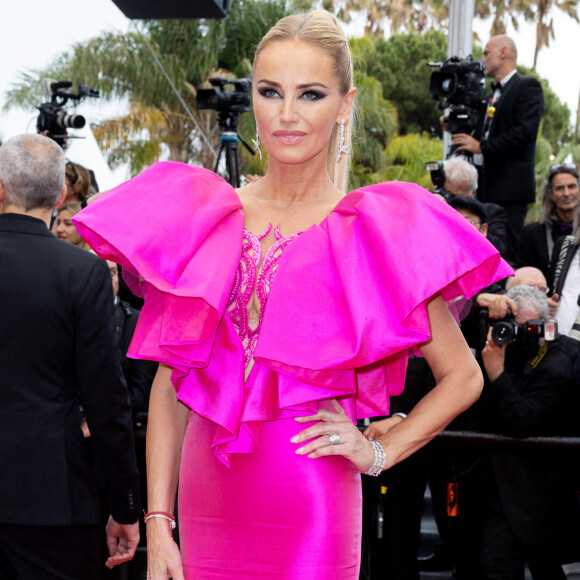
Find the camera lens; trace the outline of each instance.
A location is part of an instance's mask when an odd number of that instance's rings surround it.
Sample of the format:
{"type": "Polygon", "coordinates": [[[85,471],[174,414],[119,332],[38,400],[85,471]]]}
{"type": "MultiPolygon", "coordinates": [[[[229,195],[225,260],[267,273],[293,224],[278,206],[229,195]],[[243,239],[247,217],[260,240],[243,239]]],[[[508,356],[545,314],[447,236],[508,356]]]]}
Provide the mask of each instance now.
{"type": "Polygon", "coordinates": [[[498,345],[502,346],[509,343],[514,340],[515,332],[514,326],[511,322],[507,322],[497,322],[493,327],[491,336],[493,341],[498,345]]]}
{"type": "Polygon", "coordinates": [[[84,117],[80,115],[76,114],[68,114],[62,110],[57,113],[56,117],[56,121],[59,126],[64,129],[68,128],[72,128],[79,129],[84,127],[86,122],[84,117]]]}

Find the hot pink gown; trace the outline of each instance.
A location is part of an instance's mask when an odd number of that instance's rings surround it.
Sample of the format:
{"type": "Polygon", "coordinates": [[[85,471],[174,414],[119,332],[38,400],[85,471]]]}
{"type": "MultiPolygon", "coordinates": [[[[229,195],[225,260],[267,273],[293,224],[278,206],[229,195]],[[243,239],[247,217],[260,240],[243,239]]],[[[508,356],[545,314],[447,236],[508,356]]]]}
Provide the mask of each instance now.
{"type": "Polygon", "coordinates": [[[238,196],[229,184],[208,170],[169,162],[156,164],[137,177],[108,192],[75,217],[78,230],[100,256],[121,263],[126,281],[146,300],[130,350],[132,357],[156,360],[171,365],[177,397],[192,409],[184,441],[179,490],[179,523],[185,578],[209,580],[358,580],[361,516],[360,475],[350,462],[340,457],[313,459],[296,455],[289,438],[306,427],[292,419],[314,413],[336,397],[351,419],[388,414],[389,396],[402,392],[408,351],[431,336],[425,303],[438,292],[452,307],[487,285],[512,273],[493,247],[465,219],[440,200],[411,183],[384,183],[349,193],[322,223],[288,238],[277,232],[277,241],[262,261],[259,237],[244,230],[244,217],[238,196]],[[247,303],[255,290],[261,305],[259,326],[252,330],[247,319],[247,303]]]}

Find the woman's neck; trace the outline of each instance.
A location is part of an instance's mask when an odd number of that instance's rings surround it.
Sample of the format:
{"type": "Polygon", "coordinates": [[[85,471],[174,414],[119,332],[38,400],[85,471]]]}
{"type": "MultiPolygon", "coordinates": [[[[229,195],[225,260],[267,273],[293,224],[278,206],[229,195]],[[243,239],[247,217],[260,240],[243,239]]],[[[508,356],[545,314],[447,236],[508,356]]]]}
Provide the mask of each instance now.
{"type": "Polygon", "coordinates": [[[266,175],[256,183],[255,193],[257,198],[270,201],[284,203],[326,203],[332,200],[339,193],[329,177],[326,166],[326,158],[323,163],[315,163],[292,165],[278,163],[274,161],[269,164],[266,175]]]}

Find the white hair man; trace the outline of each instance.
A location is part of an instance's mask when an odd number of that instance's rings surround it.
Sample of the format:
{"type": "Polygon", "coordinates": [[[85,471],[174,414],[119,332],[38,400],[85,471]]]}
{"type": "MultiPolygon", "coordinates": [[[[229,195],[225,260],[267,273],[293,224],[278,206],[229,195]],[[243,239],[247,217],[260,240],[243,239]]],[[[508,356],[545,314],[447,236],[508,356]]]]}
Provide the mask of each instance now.
{"type": "MultiPolygon", "coordinates": [[[[462,156],[445,159],[443,166],[445,177],[444,189],[456,196],[467,198],[475,198],[478,187],[478,172],[474,165],[470,163],[462,156]]],[[[496,204],[488,202],[483,204],[485,209],[487,226],[487,236],[491,243],[504,255],[506,250],[507,230],[507,214],[505,209],[496,204]]]]}

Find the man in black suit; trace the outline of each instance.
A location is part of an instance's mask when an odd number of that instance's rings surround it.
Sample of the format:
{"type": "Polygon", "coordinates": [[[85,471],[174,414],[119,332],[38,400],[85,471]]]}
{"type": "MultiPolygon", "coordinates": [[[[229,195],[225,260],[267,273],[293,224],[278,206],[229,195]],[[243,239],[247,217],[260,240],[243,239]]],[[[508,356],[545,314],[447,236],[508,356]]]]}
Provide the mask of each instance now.
{"type": "Polygon", "coordinates": [[[0,149],[0,386],[0,565],[0,579],[40,580],[57,579],[78,580],[101,579],[105,565],[112,567],[132,558],[138,543],[139,494],[128,392],[122,375],[115,333],[111,276],[105,263],[93,254],[56,239],[48,230],[51,213],[65,198],[65,157],[59,146],[47,137],[29,134],[10,139],[0,149]],[[101,549],[104,543],[99,489],[104,489],[111,515],[105,531],[110,556],[106,561],[101,549]],[[84,439],[81,429],[81,405],[88,422],[92,438],[84,439]]]}
{"type": "Polygon", "coordinates": [[[543,110],[543,95],[540,83],[534,78],[521,76],[516,72],[517,49],[512,39],[504,35],[491,37],[486,46],[482,60],[486,66],[486,75],[493,78],[496,82],[480,127],[474,136],[463,134],[454,135],[451,142],[458,150],[482,155],[483,161],[478,190],[478,199],[484,202],[493,202],[505,208],[508,214],[508,258],[515,263],[519,234],[524,222],[528,204],[535,201],[534,159],[536,138],[543,110]]]}

